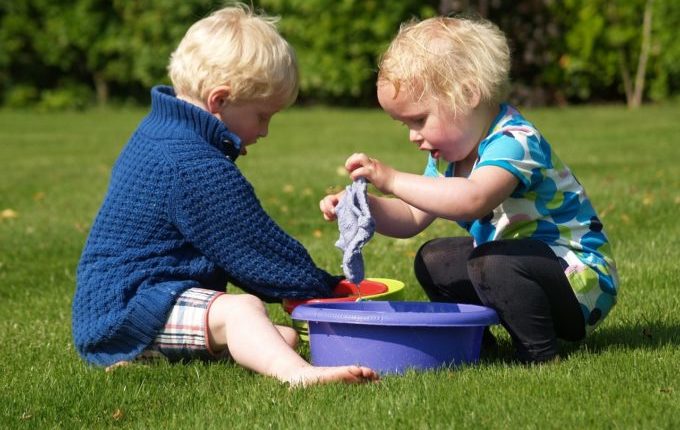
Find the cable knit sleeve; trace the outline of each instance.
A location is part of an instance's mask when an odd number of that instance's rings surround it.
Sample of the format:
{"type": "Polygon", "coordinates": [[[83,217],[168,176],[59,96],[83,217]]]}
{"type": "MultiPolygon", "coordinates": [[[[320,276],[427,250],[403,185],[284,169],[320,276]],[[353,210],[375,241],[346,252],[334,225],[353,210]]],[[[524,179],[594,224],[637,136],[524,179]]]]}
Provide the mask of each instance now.
{"type": "Polygon", "coordinates": [[[176,178],[173,207],[176,224],[186,239],[205,255],[223,268],[231,282],[251,293],[267,299],[329,297],[336,279],[317,267],[304,247],[296,240],[282,230],[265,212],[255,194],[251,185],[230,160],[221,157],[181,164],[176,178]]]}

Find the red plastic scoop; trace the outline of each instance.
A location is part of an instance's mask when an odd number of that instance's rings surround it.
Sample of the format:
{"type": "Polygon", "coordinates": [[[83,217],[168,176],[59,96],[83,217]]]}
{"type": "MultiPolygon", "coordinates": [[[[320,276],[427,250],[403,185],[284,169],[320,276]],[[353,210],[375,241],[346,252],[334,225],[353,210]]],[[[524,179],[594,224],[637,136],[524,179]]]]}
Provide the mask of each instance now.
{"type": "Polygon", "coordinates": [[[293,309],[300,304],[317,303],[344,302],[353,302],[361,297],[370,298],[370,296],[384,293],[388,291],[388,287],[384,283],[367,280],[362,281],[358,286],[345,279],[337,284],[333,291],[333,297],[325,298],[306,299],[298,300],[292,300],[284,299],[282,303],[284,309],[288,314],[292,313],[293,309]]]}

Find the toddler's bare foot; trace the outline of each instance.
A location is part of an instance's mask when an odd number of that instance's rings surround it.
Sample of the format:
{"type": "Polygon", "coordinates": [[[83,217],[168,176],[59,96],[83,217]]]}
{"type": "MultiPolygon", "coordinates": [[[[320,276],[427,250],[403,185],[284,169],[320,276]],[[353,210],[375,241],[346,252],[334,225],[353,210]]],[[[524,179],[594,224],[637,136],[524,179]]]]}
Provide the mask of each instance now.
{"type": "Polygon", "coordinates": [[[111,372],[119,368],[124,367],[131,365],[131,361],[119,361],[105,368],[105,372],[111,372]]]}
{"type": "Polygon", "coordinates": [[[353,366],[321,367],[316,367],[312,366],[301,368],[290,377],[286,379],[292,387],[304,387],[316,384],[323,384],[335,382],[351,383],[364,383],[379,380],[378,374],[370,368],[355,365],[353,366]]]}

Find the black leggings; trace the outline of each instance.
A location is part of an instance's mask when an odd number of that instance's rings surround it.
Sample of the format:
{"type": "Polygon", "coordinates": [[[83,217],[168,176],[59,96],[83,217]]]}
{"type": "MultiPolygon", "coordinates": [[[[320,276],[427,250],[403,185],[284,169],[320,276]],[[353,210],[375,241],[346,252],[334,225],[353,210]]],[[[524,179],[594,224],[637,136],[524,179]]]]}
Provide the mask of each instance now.
{"type": "Polygon", "coordinates": [[[557,356],[557,338],[573,341],[581,340],[585,335],[585,322],[580,306],[564,273],[562,265],[551,249],[541,241],[530,239],[491,241],[474,248],[472,239],[467,237],[435,239],[424,244],[417,253],[414,265],[416,276],[431,301],[481,304],[497,310],[502,324],[511,335],[519,359],[526,362],[536,362],[549,360],[557,356]]]}

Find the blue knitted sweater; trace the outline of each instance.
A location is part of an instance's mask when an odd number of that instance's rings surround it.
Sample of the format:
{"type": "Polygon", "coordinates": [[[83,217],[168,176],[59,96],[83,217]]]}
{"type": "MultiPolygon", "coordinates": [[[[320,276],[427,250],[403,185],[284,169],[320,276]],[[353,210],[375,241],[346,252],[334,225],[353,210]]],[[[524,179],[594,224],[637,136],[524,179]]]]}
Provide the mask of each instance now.
{"type": "Polygon", "coordinates": [[[77,351],[90,363],[104,365],[134,358],[150,344],[165,321],[178,296],[192,286],[224,291],[228,281],[252,293],[269,299],[328,297],[337,279],[317,267],[303,246],[283,231],[263,210],[251,186],[234,163],[241,140],[226,128],[222,122],[204,110],[176,98],[171,88],[159,86],[152,89],[152,107],[124,148],[114,166],[107,194],[90,231],[77,271],[77,286],[73,303],[72,330],[77,351]]]}

